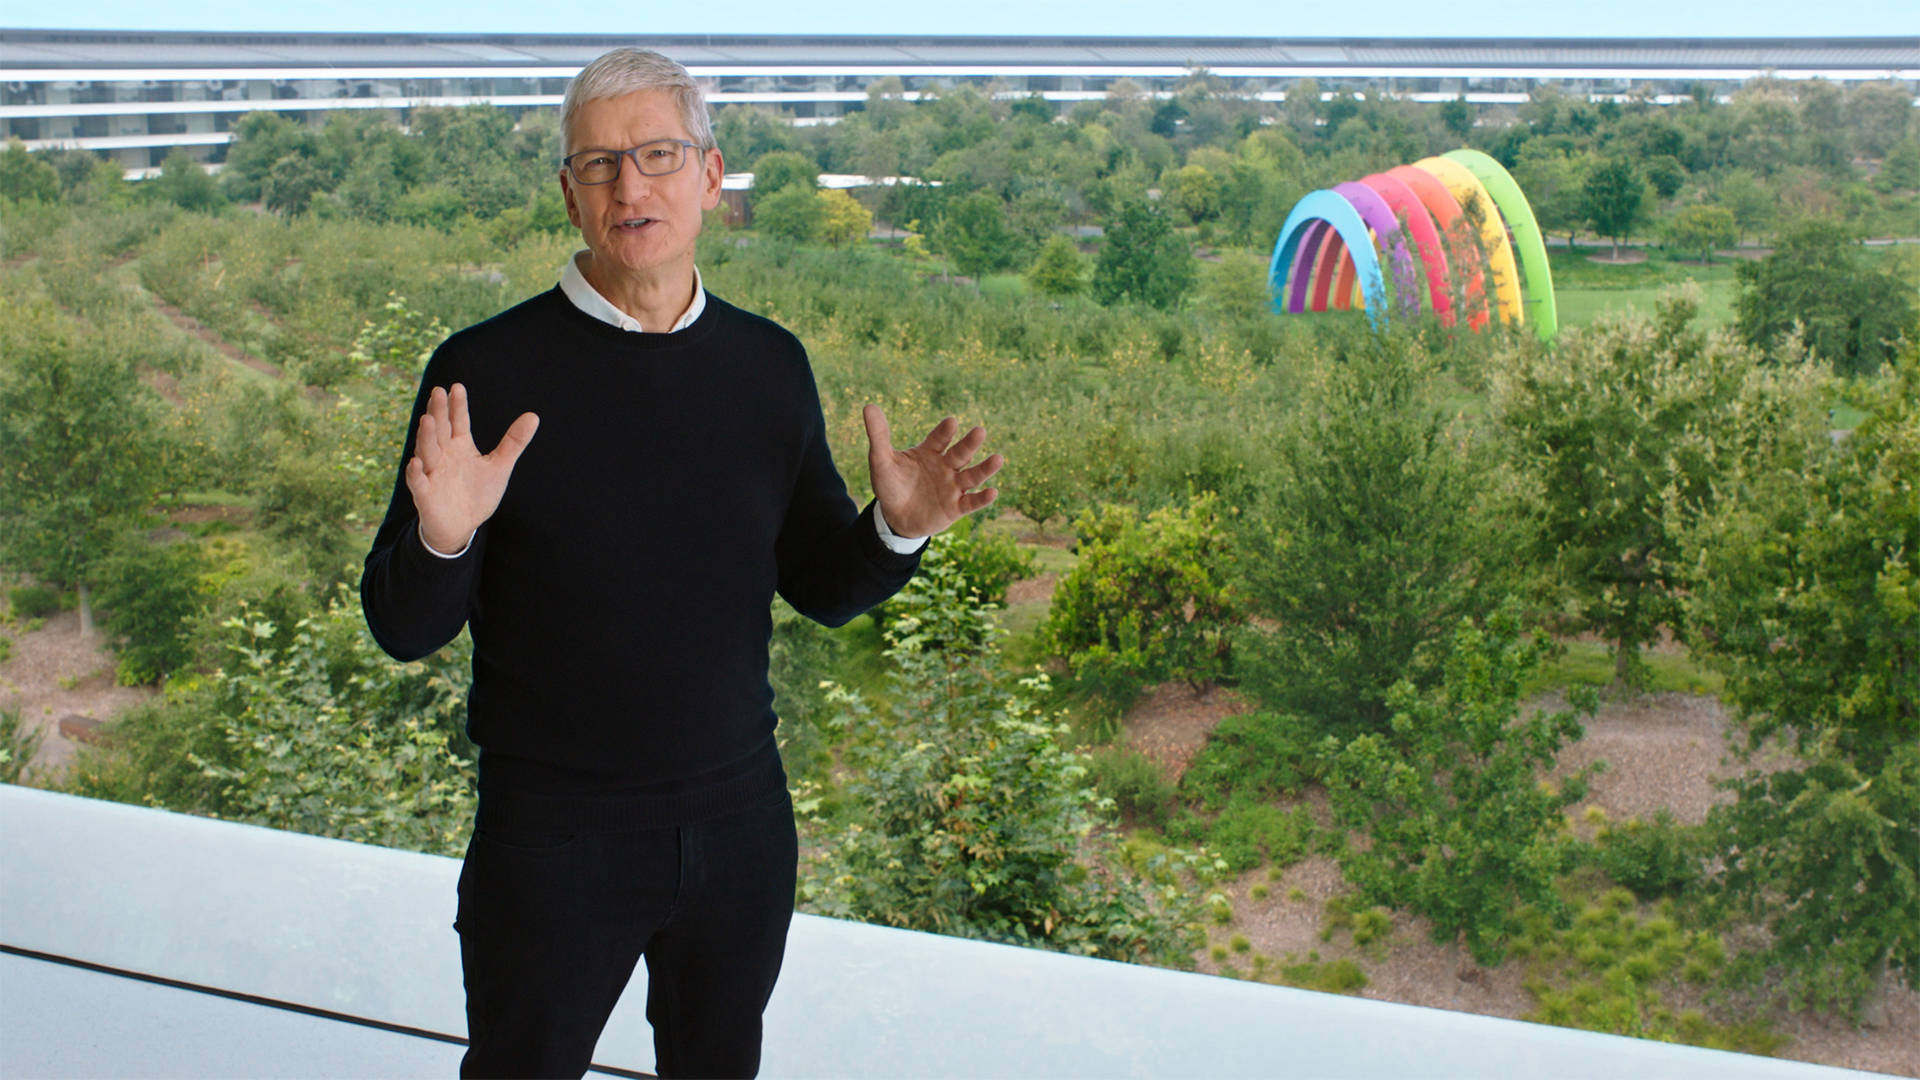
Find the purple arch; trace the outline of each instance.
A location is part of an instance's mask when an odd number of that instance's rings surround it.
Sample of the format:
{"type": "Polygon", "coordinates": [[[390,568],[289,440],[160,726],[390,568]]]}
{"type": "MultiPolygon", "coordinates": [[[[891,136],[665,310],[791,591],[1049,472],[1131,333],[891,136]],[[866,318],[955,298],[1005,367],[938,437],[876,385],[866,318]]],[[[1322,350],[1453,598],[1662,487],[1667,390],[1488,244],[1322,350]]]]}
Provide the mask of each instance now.
{"type": "Polygon", "coordinates": [[[1413,259],[1393,209],[1380,194],[1361,182],[1349,181],[1334,185],[1332,190],[1350,202],[1373,233],[1379,247],[1388,254],[1388,260],[1394,282],[1397,306],[1407,315],[1418,311],[1417,279],[1413,259]]]}

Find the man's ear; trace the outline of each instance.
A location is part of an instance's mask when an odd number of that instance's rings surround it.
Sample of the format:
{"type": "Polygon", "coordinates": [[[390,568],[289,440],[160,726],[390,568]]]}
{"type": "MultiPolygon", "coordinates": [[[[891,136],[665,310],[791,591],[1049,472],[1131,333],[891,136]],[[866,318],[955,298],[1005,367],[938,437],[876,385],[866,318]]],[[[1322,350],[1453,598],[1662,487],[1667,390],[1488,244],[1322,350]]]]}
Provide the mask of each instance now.
{"type": "Polygon", "coordinates": [[[712,210],[720,203],[724,174],[724,163],[721,151],[716,147],[705,152],[703,156],[704,160],[702,206],[703,210],[712,210]]]}
{"type": "Polygon", "coordinates": [[[563,166],[559,173],[559,180],[562,190],[568,218],[573,227],[577,229],[581,228],[581,215],[566,170],[563,166]]]}

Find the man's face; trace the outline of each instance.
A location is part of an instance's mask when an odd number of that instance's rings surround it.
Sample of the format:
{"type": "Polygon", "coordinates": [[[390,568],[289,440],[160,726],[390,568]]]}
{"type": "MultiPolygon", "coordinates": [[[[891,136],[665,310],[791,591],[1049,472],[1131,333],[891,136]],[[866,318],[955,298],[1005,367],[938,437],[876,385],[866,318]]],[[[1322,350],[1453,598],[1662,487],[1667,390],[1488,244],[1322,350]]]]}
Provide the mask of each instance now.
{"type": "MultiPolygon", "coordinates": [[[[622,159],[618,177],[610,183],[587,185],[575,184],[563,166],[560,177],[570,221],[579,228],[600,269],[644,275],[671,274],[682,264],[690,271],[703,213],[719,203],[723,168],[720,151],[691,149],[681,170],[660,176],[643,175],[630,156],[622,159]]],[[[577,109],[568,144],[568,154],[587,149],[623,150],[661,139],[691,140],[669,92],[650,90],[587,102],[577,109]]]]}

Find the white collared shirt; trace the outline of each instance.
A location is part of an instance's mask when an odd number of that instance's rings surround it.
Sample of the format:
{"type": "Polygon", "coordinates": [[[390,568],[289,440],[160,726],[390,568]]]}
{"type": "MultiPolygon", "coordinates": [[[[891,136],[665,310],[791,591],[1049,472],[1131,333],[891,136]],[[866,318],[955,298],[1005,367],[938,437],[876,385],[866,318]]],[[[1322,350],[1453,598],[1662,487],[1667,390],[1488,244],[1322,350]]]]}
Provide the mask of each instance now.
{"type": "MultiPolygon", "coordinates": [[[[590,249],[582,249],[567,260],[559,285],[563,293],[580,310],[595,319],[629,332],[645,332],[638,321],[602,296],[586,279],[581,267],[582,256],[590,256],[590,249]]],[[[874,521],[879,538],[888,549],[900,554],[912,554],[925,545],[930,538],[902,538],[894,534],[886,522],[877,500],[874,506],[874,521]]],[[[694,269],[693,295],[689,305],[667,332],[679,332],[692,325],[706,309],[706,295],[697,265],[694,269]]],[[[458,551],[450,554],[438,551],[425,541],[422,533],[421,542],[428,552],[443,558],[459,558],[471,546],[472,534],[458,551]]]]}

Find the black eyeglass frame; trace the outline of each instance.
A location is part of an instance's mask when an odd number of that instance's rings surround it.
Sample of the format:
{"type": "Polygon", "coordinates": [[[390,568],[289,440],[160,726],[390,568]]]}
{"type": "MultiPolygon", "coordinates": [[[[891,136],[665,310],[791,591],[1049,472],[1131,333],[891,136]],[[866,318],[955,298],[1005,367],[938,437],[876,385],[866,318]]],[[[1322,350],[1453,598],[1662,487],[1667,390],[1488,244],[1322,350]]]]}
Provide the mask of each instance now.
{"type": "Polygon", "coordinates": [[[637,146],[621,150],[598,148],[590,148],[577,151],[562,158],[560,162],[561,166],[575,183],[590,186],[597,186],[617,181],[625,159],[630,158],[634,161],[636,169],[644,176],[661,176],[672,175],[684,169],[692,156],[685,151],[700,150],[703,154],[707,148],[696,142],[682,139],[656,139],[637,146]],[[579,176],[572,163],[574,159],[587,154],[614,154],[616,164],[614,175],[605,180],[597,181],[584,180],[579,176]],[[644,167],[639,156],[641,150],[664,143],[676,144],[683,148],[679,165],[672,169],[661,172],[650,172],[644,167]]]}

